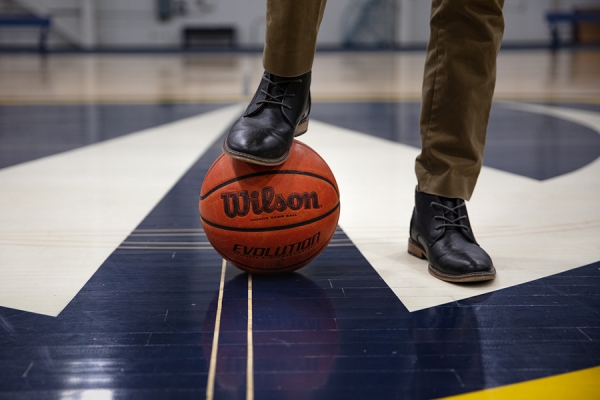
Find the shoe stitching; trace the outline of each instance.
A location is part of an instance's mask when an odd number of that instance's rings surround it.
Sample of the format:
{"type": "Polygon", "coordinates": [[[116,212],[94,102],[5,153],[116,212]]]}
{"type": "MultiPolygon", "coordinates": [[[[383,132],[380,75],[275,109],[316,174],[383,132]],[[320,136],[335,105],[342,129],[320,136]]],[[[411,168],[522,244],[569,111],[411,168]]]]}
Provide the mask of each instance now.
{"type": "Polygon", "coordinates": [[[434,271],[435,274],[441,276],[451,278],[463,278],[473,276],[488,276],[495,275],[496,271],[494,267],[488,272],[475,272],[457,275],[453,275],[442,272],[438,270],[430,264],[429,263],[429,268],[434,271]]]}
{"type": "Polygon", "coordinates": [[[264,163],[270,163],[267,165],[275,165],[283,163],[289,156],[289,151],[282,156],[278,158],[272,159],[263,158],[256,156],[240,152],[230,149],[226,143],[224,143],[223,149],[225,153],[236,158],[235,156],[239,157],[240,159],[260,161],[264,163]]]}

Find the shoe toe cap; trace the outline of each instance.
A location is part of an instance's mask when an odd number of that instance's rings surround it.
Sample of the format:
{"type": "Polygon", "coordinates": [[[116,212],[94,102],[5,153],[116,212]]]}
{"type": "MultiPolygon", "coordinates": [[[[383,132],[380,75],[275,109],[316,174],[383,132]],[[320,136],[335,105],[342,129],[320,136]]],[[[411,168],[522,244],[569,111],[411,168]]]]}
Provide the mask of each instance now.
{"type": "Polygon", "coordinates": [[[225,144],[228,149],[235,152],[268,158],[277,158],[283,155],[289,149],[289,145],[282,138],[278,131],[272,128],[257,127],[247,123],[236,123],[231,129],[225,140],[225,144]]]}
{"type": "Polygon", "coordinates": [[[455,251],[444,254],[437,260],[436,267],[443,272],[454,275],[458,275],[489,272],[494,270],[492,261],[488,254],[476,244],[471,244],[468,249],[455,251]]]}

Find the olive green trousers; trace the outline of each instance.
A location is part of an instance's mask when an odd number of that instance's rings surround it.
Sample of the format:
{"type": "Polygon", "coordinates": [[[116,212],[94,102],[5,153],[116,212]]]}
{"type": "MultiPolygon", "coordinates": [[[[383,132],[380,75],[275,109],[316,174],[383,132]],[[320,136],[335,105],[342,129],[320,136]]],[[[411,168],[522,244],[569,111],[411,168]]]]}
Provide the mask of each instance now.
{"type": "MultiPolygon", "coordinates": [[[[504,0],[433,0],[430,22],[430,36],[425,63],[420,124],[422,150],[416,160],[415,169],[419,191],[441,196],[469,200],[474,190],[482,165],[487,128],[496,78],[496,60],[504,29],[503,8],[504,0]]],[[[263,62],[265,70],[280,76],[291,77],[300,75],[311,70],[315,52],[317,35],[327,0],[268,0],[266,35],[263,62]]]]}

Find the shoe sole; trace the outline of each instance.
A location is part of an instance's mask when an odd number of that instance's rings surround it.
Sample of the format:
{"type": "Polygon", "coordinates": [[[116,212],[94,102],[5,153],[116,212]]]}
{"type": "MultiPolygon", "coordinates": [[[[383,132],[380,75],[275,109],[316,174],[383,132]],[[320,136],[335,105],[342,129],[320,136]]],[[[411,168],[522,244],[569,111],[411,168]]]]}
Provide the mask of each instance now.
{"type": "MultiPolygon", "coordinates": [[[[437,270],[430,263],[427,270],[431,275],[441,280],[454,283],[477,282],[493,280],[496,276],[496,272],[494,266],[490,272],[471,273],[458,275],[450,275],[437,270]]],[[[428,260],[427,254],[426,253],[422,246],[411,238],[408,239],[408,253],[418,258],[428,260]]]]}
{"type": "MultiPolygon", "coordinates": [[[[280,157],[276,159],[269,159],[247,154],[230,149],[227,145],[226,141],[224,141],[222,149],[224,153],[233,158],[246,162],[259,165],[268,166],[276,166],[281,164],[286,161],[290,154],[289,149],[285,154],[280,157]]],[[[308,128],[308,118],[299,123],[294,132],[294,137],[298,137],[307,132],[308,128]]]]}

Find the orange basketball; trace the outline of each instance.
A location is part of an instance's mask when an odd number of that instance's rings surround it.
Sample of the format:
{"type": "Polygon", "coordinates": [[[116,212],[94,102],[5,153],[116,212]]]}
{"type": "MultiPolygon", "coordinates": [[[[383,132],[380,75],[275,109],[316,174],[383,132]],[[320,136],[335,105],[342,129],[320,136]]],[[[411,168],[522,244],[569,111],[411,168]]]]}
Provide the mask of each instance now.
{"type": "Polygon", "coordinates": [[[273,167],[261,166],[237,160],[225,155],[220,155],[207,172],[201,188],[199,205],[201,220],[207,238],[218,253],[239,268],[248,272],[268,274],[293,271],[306,265],[326,248],[336,229],[340,211],[339,192],[333,173],[323,159],[312,148],[295,140],[286,163],[273,167]]]}

